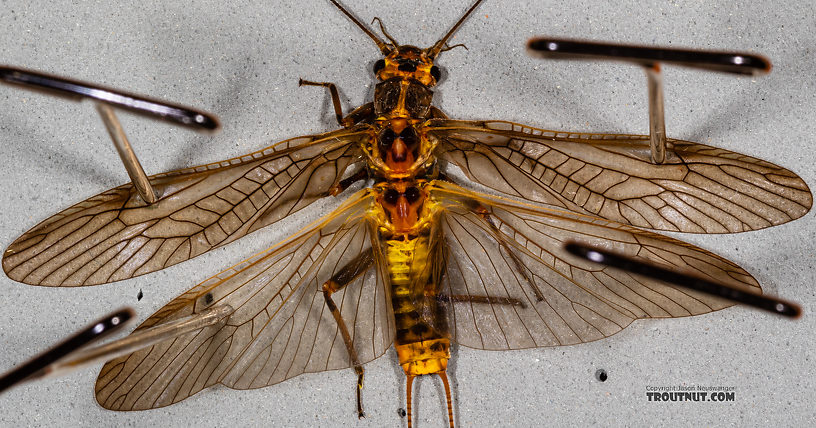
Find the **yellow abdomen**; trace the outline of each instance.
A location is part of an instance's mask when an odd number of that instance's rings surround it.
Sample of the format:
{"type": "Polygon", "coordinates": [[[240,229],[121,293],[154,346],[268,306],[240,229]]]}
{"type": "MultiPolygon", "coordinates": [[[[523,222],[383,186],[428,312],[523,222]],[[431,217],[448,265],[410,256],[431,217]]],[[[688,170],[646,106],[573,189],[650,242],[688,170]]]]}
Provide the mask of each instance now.
{"type": "Polygon", "coordinates": [[[432,275],[432,261],[428,261],[428,236],[420,236],[415,238],[389,239],[383,242],[386,256],[391,286],[391,296],[395,319],[396,331],[395,347],[401,364],[407,376],[414,376],[444,372],[450,355],[450,345],[445,308],[440,304],[438,279],[432,275]]]}

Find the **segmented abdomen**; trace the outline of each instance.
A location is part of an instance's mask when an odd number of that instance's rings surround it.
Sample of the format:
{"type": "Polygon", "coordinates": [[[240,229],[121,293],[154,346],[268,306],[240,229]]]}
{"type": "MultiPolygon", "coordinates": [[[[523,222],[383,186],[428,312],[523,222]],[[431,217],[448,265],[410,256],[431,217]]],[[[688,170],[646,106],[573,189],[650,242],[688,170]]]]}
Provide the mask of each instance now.
{"type": "Polygon", "coordinates": [[[434,277],[428,257],[428,236],[421,236],[411,239],[391,239],[383,242],[386,255],[391,286],[391,296],[395,319],[396,331],[395,346],[402,366],[406,373],[413,376],[444,371],[450,355],[449,350],[450,346],[446,314],[439,300],[439,278],[434,277]]]}

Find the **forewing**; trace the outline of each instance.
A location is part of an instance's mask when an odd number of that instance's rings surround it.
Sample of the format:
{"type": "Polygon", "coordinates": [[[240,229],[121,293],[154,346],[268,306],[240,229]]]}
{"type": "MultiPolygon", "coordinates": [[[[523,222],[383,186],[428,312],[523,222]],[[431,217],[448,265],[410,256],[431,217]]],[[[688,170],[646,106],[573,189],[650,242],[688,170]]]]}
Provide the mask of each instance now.
{"type": "MultiPolygon", "coordinates": [[[[337,210],[315,226],[277,247],[260,254],[209,279],[171,302],[143,323],[138,330],[180,318],[216,305],[228,305],[235,310],[224,322],[141,350],[109,362],[103,367],[96,384],[97,401],[105,408],[116,410],[135,410],[162,407],[179,401],[217,383],[238,389],[256,388],[277,383],[303,373],[345,368],[350,366],[349,356],[334,318],[325,304],[321,286],[348,262],[371,247],[370,227],[365,215],[372,198],[362,190],[356,201],[337,210]]],[[[373,266],[333,297],[351,334],[360,362],[365,363],[381,355],[392,343],[394,330],[384,287],[373,266]]]]}
{"type": "Polygon", "coordinates": [[[448,247],[442,297],[450,296],[449,314],[451,335],[454,341],[472,348],[499,350],[575,344],[605,338],[620,331],[636,319],[690,316],[721,309],[732,304],[721,299],[607,267],[601,267],[570,255],[562,247],[569,241],[585,242],[636,258],[744,289],[760,292],[760,287],[751,275],[730,261],[684,242],[591,216],[580,215],[566,211],[528,206],[464,190],[449,184],[440,184],[431,195],[445,207],[439,217],[445,241],[448,247]],[[480,213],[472,207],[482,207],[480,213]]]}
{"type": "Polygon", "coordinates": [[[569,134],[532,128],[509,122],[490,122],[435,120],[428,128],[431,135],[440,141],[440,158],[456,164],[474,181],[509,195],[595,215],[621,223],[652,229],[700,233],[726,233],[760,229],[799,218],[809,211],[813,197],[806,183],[793,172],[765,161],[706,145],[670,139],[666,164],[656,165],[650,162],[649,136],[601,134],[569,134]]]}
{"type": "Polygon", "coordinates": [[[12,243],[4,254],[3,267],[10,279],[34,285],[63,286],[93,285],[125,279],[155,271],[191,258],[232,241],[301,209],[323,196],[351,163],[358,160],[358,142],[367,136],[366,132],[342,130],[331,133],[288,140],[262,151],[221,162],[153,176],[150,180],[161,199],[147,207],[130,183],[110,190],[71,207],[41,223],[12,243]]]}

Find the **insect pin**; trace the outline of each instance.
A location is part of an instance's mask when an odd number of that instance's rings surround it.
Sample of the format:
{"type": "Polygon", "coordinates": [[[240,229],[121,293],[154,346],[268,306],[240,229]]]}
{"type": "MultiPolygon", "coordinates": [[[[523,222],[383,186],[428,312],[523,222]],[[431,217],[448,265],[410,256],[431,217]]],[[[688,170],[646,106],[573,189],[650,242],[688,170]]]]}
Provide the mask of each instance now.
{"type": "Polygon", "coordinates": [[[490,351],[582,344],[611,336],[638,319],[699,315],[727,307],[733,303],[700,291],[677,288],[666,281],[600,266],[571,254],[563,245],[574,241],[595,244],[631,260],[691,274],[756,296],[760,284],[743,268],[706,250],[644,229],[700,233],[729,233],[771,227],[805,215],[813,200],[805,181],[791,171],[764,161],[697,143],[655,136],[557,132],[507,122],[451,119],[433,103],[433,88],[442,76],[435,60],[450,47],[449,39],[482,2],[477,0],[438,41],[426,49],[398,43],[379,21],[382,39],[334,0],[330,1],[373,41],[383,56],[373,66],[377,81],[373,100],[344,115],[335,84],[301,79],[300,84],[328,89],[340,130],[295,138],[241,157],[152,176],[135,171],[131,183],[107,191],[53,215],[14,241],[2,257],[7,276],[19,282],[56,287],[92,285],[118,281],[161,270],[232,242],[297,213],[324,197],[342,197],[343,204],[282,242],[210,277],[165,305],[135,330],[129,342],[118,342],[117,357],[103,365],[94,390],[98,403],[111,410],[140,410],[168,406],[217,384],[238,390],[269,386],[305,373],[354,368],[357,416],[363,417],[364,366],[393,346],[406,377],[407,426],[412,426],[412,385],[416,376],[437,375],[444,387],[449,425],[454,425],[453,401],[447,373],[452,344],[490,351]],[[457,167],[473,182],[491,189],[500,195],[477,192],[448,172],[457,167]]]}

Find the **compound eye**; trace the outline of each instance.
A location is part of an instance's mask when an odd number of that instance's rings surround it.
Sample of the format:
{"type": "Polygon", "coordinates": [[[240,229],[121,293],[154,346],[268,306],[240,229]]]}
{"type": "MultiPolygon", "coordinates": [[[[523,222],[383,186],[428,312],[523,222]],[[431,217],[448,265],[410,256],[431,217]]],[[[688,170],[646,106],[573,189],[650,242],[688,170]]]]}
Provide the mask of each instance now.
{"type": "Polygon", "coordinates": [[[373,72],[374,70],[375,75],[386,66],[384,65],[386,64],[384,59],[379,59],[381,60],[376,61],[374,65],[373,72]]]}
{"type": "Polygon", "coordinates": [[[410,187],[405,190],[404,194],[406,198],[407,201],[412,204],[413,203],[418,200],[420,196],[420,192],[418,188],[414,187],[410,187]]]}
{"type": "Polygon", "coordinates": [[[436,66],[432,66],[430,72],[431,75],[435,80],[437,82],[439,81],[441,77],[441,73],[439,68],[436,66]]]}
{"type": "Polygon", "coordinates": [[[384,201],[389,205],[396,205],[397,202],[399,197],[399,192],[392,188],[388,188],[385,192],[383,196],[384,201]]]}

